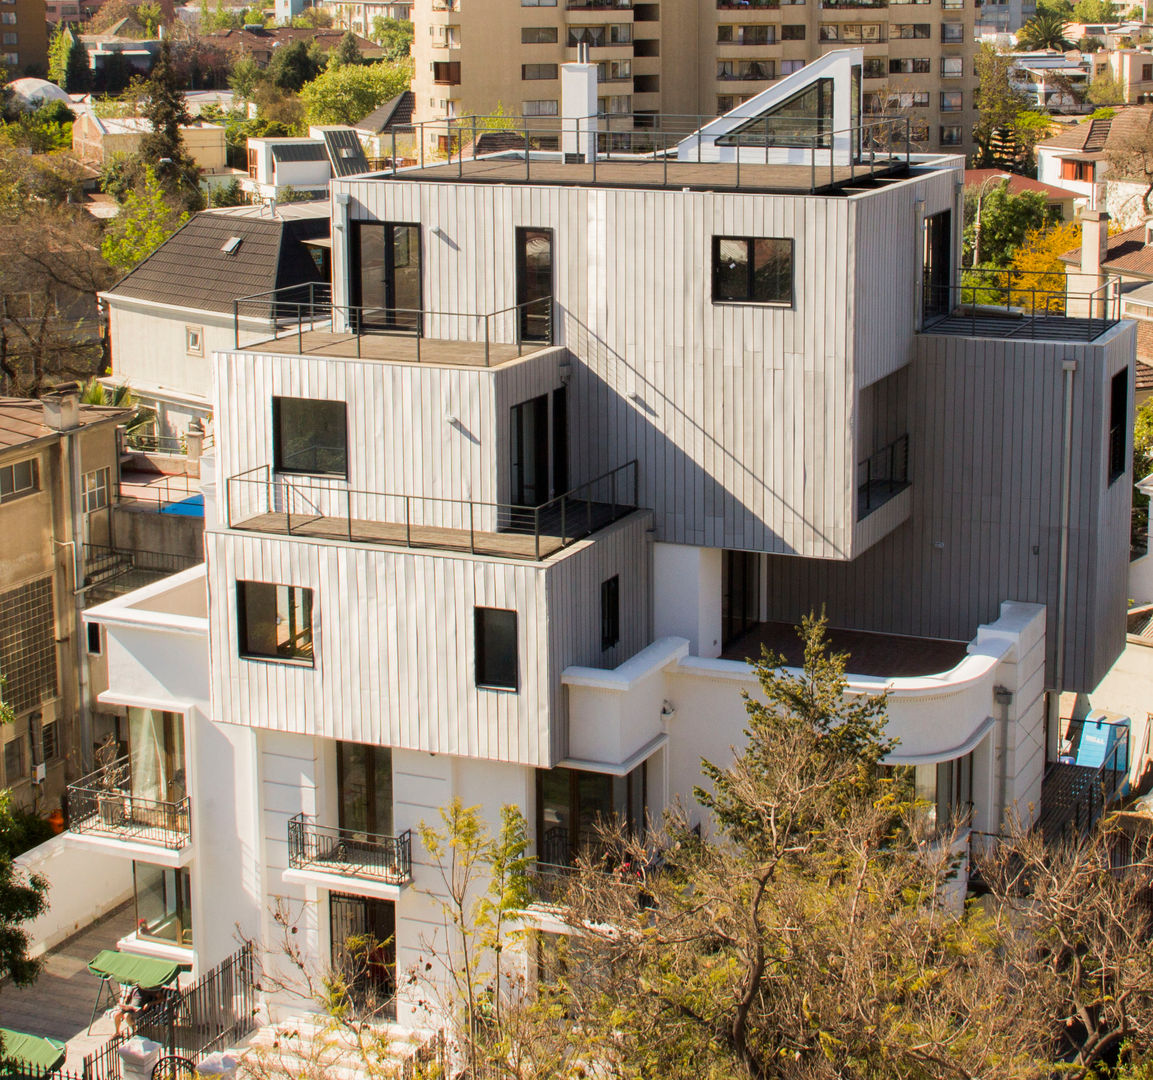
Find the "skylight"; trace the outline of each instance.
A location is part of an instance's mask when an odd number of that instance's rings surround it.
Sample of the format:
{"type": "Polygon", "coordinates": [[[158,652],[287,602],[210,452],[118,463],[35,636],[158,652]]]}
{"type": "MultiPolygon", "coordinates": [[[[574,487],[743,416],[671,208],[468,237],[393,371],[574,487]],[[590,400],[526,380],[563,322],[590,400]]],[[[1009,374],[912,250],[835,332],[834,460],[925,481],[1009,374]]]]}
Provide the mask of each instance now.
{"type": "Polygon", "coordinates": [[[224,253],[230,255],[234,255],[239,247],[243,238],[238,236],[231,236],[220,249],[224,253]]]}

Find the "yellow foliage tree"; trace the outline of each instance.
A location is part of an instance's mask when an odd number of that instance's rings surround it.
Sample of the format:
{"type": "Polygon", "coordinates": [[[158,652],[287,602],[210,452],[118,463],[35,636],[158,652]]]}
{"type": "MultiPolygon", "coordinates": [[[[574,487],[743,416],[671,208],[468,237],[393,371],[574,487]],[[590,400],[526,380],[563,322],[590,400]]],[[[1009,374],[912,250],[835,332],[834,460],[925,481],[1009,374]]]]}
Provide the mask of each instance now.
{"type": "Polygon", "coordinates": [[[1080,246],[1080,228],[1072,222],[1065,222],[1054,227],[1031,230],[1013,257],[1011,265],[1012,305],[1026,309],[1056,315],[1065,313],[1066,265],[1059,260],[1061,255],[1080,246]]]}

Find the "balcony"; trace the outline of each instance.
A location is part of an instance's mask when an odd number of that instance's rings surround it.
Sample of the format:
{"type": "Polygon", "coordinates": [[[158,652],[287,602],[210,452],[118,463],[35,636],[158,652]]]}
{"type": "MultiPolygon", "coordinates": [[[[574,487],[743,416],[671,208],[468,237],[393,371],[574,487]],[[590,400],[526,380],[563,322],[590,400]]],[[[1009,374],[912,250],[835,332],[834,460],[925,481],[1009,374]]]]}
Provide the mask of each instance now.
{"type": "Polygon", "coordinates": [[[908,435],[904,434],[857,464],[857,471],[857,521],[862,520],[909,487],[908,470],[908,435]]]}
{"type": "Polygon", "coordinates": [[[570,10],[632,10],[634,6],[633,0],[567,0],[565,7],[570,10]]]}
{"type": "Polygon", "coordinates": [[[69,830],[73,835],[158,847],[167,851],[179,852],[191,843],[189,796],[169,800],[145,797],[134,790],[130,756],[125,756],[68,786],[69,830]]]}
{"type": "Polygon", "coordinates": [[[320,825],[301,812],[288,822],[289,873],[303,880],[309,880],[308,874],[364,880],[382,889],[382,895],[393,895],[393,891],[411,882],[411,832],[407,830],[395,837],[320,825]]]}
{"type": "Polygon", "coordinates": [[[279,476],[268,464],[229,478],[226,483],[226,519],[228,528],[259,533],[346,541],[352,543],[435,549],[541,561],[630,514],[637,508],[637,463],[634,459],[537,507],[352,490],[337,481],[325,482],[279,476]]]}
{"type": "Polygon", "coordinates": [[[553,344],[552,297],[546,297],[486,313],[461,313],[425,309],[385,308],[333,304],[330,285],[312,283],[243,296],[233,302],[234,343],[236,349],[393,362],[493,367],[553,344]]]}
{"type": "Polygon", "coordinates": [[[986,338],[1059,341],[1091,341],[1111,330],[1121,319],[1120,279],[1112,278],[1093,290],[1070,290],[1064,272],[1022,272],[1010,270],[965,268],[960,285],[944,284],[926,280],[923,289],[923,333],[986,338]]]}

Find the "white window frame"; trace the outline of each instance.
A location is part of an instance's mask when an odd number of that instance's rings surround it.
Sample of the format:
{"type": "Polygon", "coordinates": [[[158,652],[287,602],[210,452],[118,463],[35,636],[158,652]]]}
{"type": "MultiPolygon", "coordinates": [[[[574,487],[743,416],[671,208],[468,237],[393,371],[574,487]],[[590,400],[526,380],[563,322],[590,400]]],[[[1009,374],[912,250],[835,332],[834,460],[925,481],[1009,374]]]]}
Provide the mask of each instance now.
{"type": "Polygon", "coordinates": [[[110,468],[105,467],[85,473],[82,483],[82,504],[84,513],[91,513],[109,506],[110,468]]]}

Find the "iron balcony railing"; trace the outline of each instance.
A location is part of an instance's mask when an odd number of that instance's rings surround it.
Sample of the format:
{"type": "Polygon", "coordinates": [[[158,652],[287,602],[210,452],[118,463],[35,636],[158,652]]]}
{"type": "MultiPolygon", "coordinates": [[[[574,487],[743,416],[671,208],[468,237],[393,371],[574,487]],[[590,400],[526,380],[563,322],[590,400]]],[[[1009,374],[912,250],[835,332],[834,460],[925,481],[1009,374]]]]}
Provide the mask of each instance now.
{"type": "Polygon", "coordinates": [[[980,336],[1059,340],[1092,340],[1116,324],[1121,318],[1120,278],[1111,278],[1093,289],[1071,290],[1063,273],[975,267],[963,269],[960,284],[941,284],[926,278],[923,287],[923,328],[928,331],[980,336]]]}
{"type": "Polygon", "coordinates": [[[128,755],[68,786],[69,829],[74,833],[105,836],[148,843],[175,850],[185,847],[191,840],[190,803],[187,795],[173,799],[161,799],[145,796],[133,790],[131,761],[128,755]]]}
{"type": "Polygon", "coordinates": [[[858,504],[856,520],[861,520],[909,486],[908,470],[909,450],[909,438],[906,433],[857,463],[858,504]]]}
{"type": "Polygon", "coordinates": [[[337,875],[372,879],[398,885],[411,881],[411,833],[408,829],[396,837],[320,825],[302,813],[290,819],[288,826],[289,864],[292,869],[312,869],[337,875]]]}
{"type": "MultiPolygon", "coordinates": [[[[366,341],[388,339],[412,342],[410,359],[420,362],[437,357],[429,353],[429,341],[473,344],[483,352],[484,366],[492,366],[495,346],[516,346],[516,355],[553,344],[553,300],[550,295],[488,312],[453,312],[434,309],[335,304],[328,284],[312,282],[239,297],[233,302],[234,342],[238,350],[246,345],[275,338],[279,348],[294,347],[297,353],[313,352],[322,355],[331,350],[334,342],[317,338],[316,333],[331,335],[339,347],[362,359],[366,341]]],[[[496,363],[507,357],[503,349],[496,363]]]]}
{"type": "Polygon", "coordinates": [[[464,551],[540,561],[634,512],[639,502],[637,460],[632,460],[537,506],[365,491],[346,487],[344,480],[285,477],[266,464],[227,479],[225,490],[225,519],[229,529],[327,538],[351,542],[464,551]]]}

